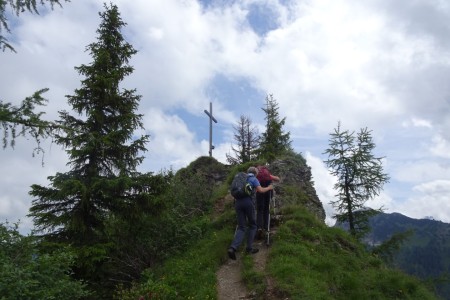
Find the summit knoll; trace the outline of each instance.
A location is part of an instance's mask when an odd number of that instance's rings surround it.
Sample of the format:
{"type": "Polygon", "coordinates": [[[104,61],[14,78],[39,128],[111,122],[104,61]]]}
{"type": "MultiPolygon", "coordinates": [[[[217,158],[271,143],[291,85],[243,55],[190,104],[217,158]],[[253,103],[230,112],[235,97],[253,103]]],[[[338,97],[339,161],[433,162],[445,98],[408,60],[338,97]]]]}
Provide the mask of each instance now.
{"type": "MultiPolygon", "coordinates": [[[[210,157],[201,157],[176,173],[181,186],[184,177],[186,183],[191,182],[190,178],[198,176],[202,177],[209,199],[202,199],[201,207],[207,212],[190,221],[189,230],[197,229],[184,248],[169,257],[162,263],[144,271],[141,280],[129,288],[125,287],[115,293],[115,299],[221,299],[218,293],[220,287],[224,286],[223,280],[229,279],[222,265],[226,266],[235,278],[239,277],[235,287],[240,289],[236,299],[439,299],[422,281],[398,270],[390,268],[379,258],[368,252],[365,246],[342,229],[328,227],[325,223],[325,212],[315,190],[310,168],[301,154],[294,153],[275,159],[269,166],[270,171],[281,178],[281,182],[275,186],[275,206],[272,212],[273,233],[270,246],[254,255],[245,255],[241,249],[238,250],[238,260],[234,265],[230,263],[226,250],[233,237],[236,224],[233,202],[228,190],[231,180],[236,173],[260,162],[256,162],[235,166],[224,165],[210,157]],[[217,276],[219,269],[221,275],[217,276]]],[[[198,199],[191,202],[191,207],[199,207],[198,199]]],[[[187,187],[179,186],[181,190],[191,191],[187,187]]]]}

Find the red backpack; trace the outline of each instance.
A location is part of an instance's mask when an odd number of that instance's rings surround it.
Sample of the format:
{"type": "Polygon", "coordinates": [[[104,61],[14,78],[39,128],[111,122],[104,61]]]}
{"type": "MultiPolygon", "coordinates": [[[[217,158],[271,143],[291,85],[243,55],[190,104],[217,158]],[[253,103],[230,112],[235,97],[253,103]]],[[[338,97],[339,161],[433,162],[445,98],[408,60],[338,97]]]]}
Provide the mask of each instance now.
{"type": "Polygon", "coordinates": [[[271,177],[270,171],[264,166],[258,166],[258,172],[257,177],[258,181],[262,184],[267,184],[272,180],[271,177]]]}

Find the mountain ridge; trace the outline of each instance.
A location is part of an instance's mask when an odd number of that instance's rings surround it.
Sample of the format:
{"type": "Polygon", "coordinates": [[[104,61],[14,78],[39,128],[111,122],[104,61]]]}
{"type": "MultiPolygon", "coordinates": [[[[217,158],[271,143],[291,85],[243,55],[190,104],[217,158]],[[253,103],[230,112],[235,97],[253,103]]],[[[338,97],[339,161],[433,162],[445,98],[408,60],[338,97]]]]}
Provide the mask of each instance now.
{"type": "MultiPolygon", "coordinates": [[[[399,249],[393,254],[389,265],[394,268],[398,268],[404,272],[430,282],[434,287],[439,295],[445,299],[450,299],[450,224],[441,221],[426,218],[418,219],[409,217],[398,212],[386,213],[382,212],[368,219],[371,230],[362,240],[370,249],[378,246],[390,239],[393,235],[404,233],[410,230],[411,234],[402,243],[399,249]]],[[[337,224],[334,226],[346,229],[347,224],[337,224]]]]}

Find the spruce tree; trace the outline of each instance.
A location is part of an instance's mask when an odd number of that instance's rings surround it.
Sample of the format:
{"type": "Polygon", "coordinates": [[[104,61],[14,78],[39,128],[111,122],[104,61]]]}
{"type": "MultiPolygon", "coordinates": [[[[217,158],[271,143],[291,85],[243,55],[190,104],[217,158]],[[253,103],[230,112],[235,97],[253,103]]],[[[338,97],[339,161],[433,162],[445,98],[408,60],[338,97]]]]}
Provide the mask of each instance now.
{"type": "Polygon", "coordinates": [[[262,135],[258,152],[258,157],[261,159],[265,159],[270,162],[278,156],[286,153],[292,151],[291,145],[290,134],[289,132],[284,132],[283,127],[285,123],[286,118],[280,118],[278,110],[279,109],[277,101],[273,97],[273,95],[267,95],[265,101],[266,99],[266,105],[262,109],[266,114],[265,118],[266,122],[266,131],[262,135]]]}
{"type": "Polygon", "coordinates": [[[237,146],[236,148],[232,146],[232,151],[234,152],[234,156],[226,153],[227,161],[233,165],[240,164],[252,161],[257,157],[255,152],[258,146],[259,138],[257,128],[254,126],[252,126],[252,122],[250,118],[246,116],[241,115],[240,119],[237,125],[232,127],[235,131],[234,138],[236,142],[237,146]]]}
{"type": "Polygon", "coordinates": [[[337,181],[334,187],[337,192],[337,200],[330,203],[339,211],[334,217],[340,222],[348,222],[351,234],[358,238],[362,237],[369,231],[368,222],[370,217],[382,211],[382,208],[376,209],[369,209],[365,207],[365,203],[373,197],[378,195],[384,185],[389,179],[388,175],[383,172],[382,161],[383,157],[375,157],[373,153],[375,146],[370,132],[367,128],[363,128],[356,134],[347,130],[342,131],[339,122],[337,128],[330,134],[329,147],[324,154],[328,154],[328,158],[325,162],[332,175],[336,176],[337,181]]]}
{"type": "Polygon", "coordinates": [[[121,89],[120,84],[124,78],[132,73],[133,69],[127,62],[137,51],[122,37],[121,30],[125,24],[120,17],[117,6],[105,4],[105,11],[100,13],[101,23],[97,31],[97,41],[86,47],[93,59],[92,63],[74,68],[85,78],[81,81],[81,87],[66,98],[77,115],[72,115],[66,111],[60,112],[60,123],[63,128],[70,128],[54,138],[56,143],[65,147],[68,154],[70,171],[49,177],[50,187],[33,185],[30,193],[34,198],[29,215],[33,218],[36,228],[47,240],[70,244],[78,249],[79,261],[76,271],[81,278],[100,277],[101,264],[107,259],[109,249],[113,247],[107,237],[105,225],[109,217],[125,215],[131,219],[145,207],[150,189],[151,175],[141,174],[135,170],[144,158],[139,154],[146,150],[145,146],[148,141],[148,136],[134,137],[134,132],[142,128],[141,115],[135,113],[141,96],[137,95],[135,90],[121,89]]]}

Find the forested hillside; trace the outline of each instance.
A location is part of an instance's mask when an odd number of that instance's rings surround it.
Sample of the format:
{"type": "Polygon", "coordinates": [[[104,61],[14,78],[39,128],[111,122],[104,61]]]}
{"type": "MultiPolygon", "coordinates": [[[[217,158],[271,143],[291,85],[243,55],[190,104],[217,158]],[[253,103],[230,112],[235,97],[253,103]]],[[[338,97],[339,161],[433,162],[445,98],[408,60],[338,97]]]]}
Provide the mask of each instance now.
{"type": "Polygon", "coordinates": [[[405,240],[398,251],[394,253],[392,260],[392,266],[397,267],[407,273],[432,282],[436,287],[439,294],[446,299],[450,299],[450,224],[428,219],[413,219],[398,213],[393,213],[389,214],[383,213],[375,216],[370,219],[370,225],[372,230],[366,238],[365,242],[370,245],[377,245],[389,239],[393,234],[402,232],[411,231],[411,235],[405,240]]]}

